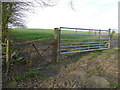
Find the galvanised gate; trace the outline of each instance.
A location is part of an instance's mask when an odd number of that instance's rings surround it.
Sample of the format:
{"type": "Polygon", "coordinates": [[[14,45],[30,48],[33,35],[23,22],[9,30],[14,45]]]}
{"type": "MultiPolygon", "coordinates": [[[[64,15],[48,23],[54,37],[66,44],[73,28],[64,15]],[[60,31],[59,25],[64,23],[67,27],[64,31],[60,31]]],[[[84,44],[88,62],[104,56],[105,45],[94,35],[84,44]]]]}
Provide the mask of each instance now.
{"type": "Polygon", "coordinates": [[[82,52],[93,51],[98,50],[109,49],[110,47],[110,29],[108,30],[92,29],[77,28],[61,27],[59,29],[59,54],[64,54],[73,53],[82,52]]]}

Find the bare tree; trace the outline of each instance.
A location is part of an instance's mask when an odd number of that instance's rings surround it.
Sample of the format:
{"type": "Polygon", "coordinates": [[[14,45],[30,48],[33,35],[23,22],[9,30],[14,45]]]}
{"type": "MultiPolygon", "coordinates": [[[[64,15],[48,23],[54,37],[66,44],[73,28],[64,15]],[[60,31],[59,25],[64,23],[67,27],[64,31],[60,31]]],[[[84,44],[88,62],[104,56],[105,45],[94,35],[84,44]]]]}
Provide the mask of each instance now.
{"type": "Polygon", "coordinates": [[[7,37],[8,33],[9,29],[10,31],[10,26],[13,26],[11,27],[15,26],[24,27],[25,23],[24,25],[24,20],[21,18],[25,17],[24,11],[31,11],[29,9],[31,8],[27,7],[33,5],[29,2],[2,2],[2,41],[4,42],[7,37]]]}
{"type": "Polygon", "coordinates": [[[70,0],[70,3],[69,1],[71,9],[75,11],[74,5],[72,0],[70,0]]]}
{"type": "Polygon", "coordinates": [[[44,7],[52,7],[57,5],[58,1],[59,0],[33,0],[36,2],[43,8],[44,7]]]}
{"type": "MultiPolygon", "coordinates": [[[[24,25],[24,20],[21,18],[25,17],[25,13],[23,12],[28,11],[30,12],[31,10],[32,12],[31,7],[35,6],[33,5],[33,1],[27,1],[25,2],[2,2],[2,40],[4,43],[5,39],[6,37],[7,39],[8,32],[10,28],[10,26],[20,27],[24,27],[25,23],[24,25]]],[[[52,7],[57,5],[58,4],[58,0],[34,0],[34,2],[37,2],[42,8],[45,7],[52,7]]],[[[73,7],[73,2],[74,1],[70,0],[70,6],[74,11],[75,9],[73,7]]]]}
{"type": "MultiPolygon", "coordinates": [[[[33,0],[36,2],[42,7],[51,7],[56,6],[59,2],[59,0],[33,0]]],[[[71,8],[71,9],[75,11],[74,7],[73,0],[69,0],[69,2],[68,3],[71,8]]]]}

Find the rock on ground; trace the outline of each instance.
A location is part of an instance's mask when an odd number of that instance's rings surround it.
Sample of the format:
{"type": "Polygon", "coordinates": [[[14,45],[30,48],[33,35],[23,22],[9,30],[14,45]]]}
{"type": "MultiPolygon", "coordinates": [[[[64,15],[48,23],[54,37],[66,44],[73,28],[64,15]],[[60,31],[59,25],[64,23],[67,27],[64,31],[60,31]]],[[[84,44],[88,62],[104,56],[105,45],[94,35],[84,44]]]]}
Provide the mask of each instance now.
{"type": "Polygon", "coordinates": [[[98,76],[92,76],[91,75],[90,82],[94,83],[94,87],[93,85],[94,88],[101,87],[99,88],[104,88],[108,87],[109,83],[107,80],[102,77],[98,76]]]}

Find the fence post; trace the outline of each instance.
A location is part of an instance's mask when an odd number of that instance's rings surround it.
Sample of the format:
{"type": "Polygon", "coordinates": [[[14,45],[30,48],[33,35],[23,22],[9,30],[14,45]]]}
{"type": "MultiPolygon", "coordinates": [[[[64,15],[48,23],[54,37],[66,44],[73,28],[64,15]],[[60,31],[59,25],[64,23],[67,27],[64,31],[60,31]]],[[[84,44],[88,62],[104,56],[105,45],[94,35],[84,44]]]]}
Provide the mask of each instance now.
{"type": "Polygon", "coordinates": [[[96,32],[95,30],[95,34],[96,36],[96,32]]]}
{"type": "Polygon", "coordinates": [[[111,36],[112,36],[114,32],[111,33],[111,29],[109,29],[108,34],[109,32],[109,36],[107,41],[105,45],[106,47],[108,45],[109,50],[110,48],[110,44],[111,36]]]}
{"type": "Polygon", "coordinates": [[[99,39],[101,35],[101,30],[99,28],[99,39]]]}
{"type": "Polygon", "coordinates": [[[6,49],[6,68],[8,73],[9,67],[9,61],[8,63],[9,57],[9,40],[7,40],[6,49]]]}
{"type": "Polygon", "coordinates": [[[52,59],[51,60],[54,65],[57,61],[59,59],[57,58],[58,56],[58,47],[59,35],[59,28],[54,28],[54,40],[52,44],[52,59]]]}
{"type": "Polygon", "coordinates": [[[108,46],[110,50],[110,46],[111,34],[111,29],[109,29],[109,46],[108,46]]]}
{"type": "Polygon", "coordinates": [[[100,49],[101,39],[101,30],[99,28],[99,47],[100,49]]]}

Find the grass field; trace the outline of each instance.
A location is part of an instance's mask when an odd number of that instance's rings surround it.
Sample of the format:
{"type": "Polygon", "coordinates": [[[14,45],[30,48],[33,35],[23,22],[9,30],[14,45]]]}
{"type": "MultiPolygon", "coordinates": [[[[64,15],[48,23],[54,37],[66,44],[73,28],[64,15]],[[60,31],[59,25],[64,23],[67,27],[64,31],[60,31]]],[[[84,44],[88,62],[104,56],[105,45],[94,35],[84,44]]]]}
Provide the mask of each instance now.
{"type": "Polygon", "coordinates": [[[20,42],[27,41],[36,40],[40,39],[38,40],[43,41],[49,39],[53,39],[54,37],[53,30],[51,29],[13,29],[9,32],[9,36],[8,36],[10,40],[12,40],[16,42],[20,42]]]}
{"type": "MultiPolygon", "coordinates": [[[[32,40],[44,41],[46,42],[50,40],[52,41],[54,37],[54,30],[52,29],[12,29],[9,33],[9,39],[15,42],[19,42],[19,43],[23,42],[23,43],[27,41],[34,41],[32,40]]],[[[74,39],[72,40],[61,40],[61,43],[76,43],[75,44],[73,44],[67,45],[67,48],[66,45],[62,45],[60,46],[63,46],[62,49],[68,49],[72,50],[71,49],[76,47],[72,47],[76,45],[76,44],[77,43],[82,42],[97,42],[95,41],[99,42],[101,40],[90,40],[89,41],[89,36],[90,38],[93,39],[92,38],[96,39],[97,38],[99,39],[99,36],[95,36],[95,35],[94,36],[90,35],[90,36],[89,35],[90,32],[90,34],[95,34],[96,33],[94,31],[77,31],[77,34],[88,34],[86,35],[76,35],[76,31],[70,30],[61,30],[61,34],[65,34],[64,35],[61,35],[61,39],[74,39]],[[76,37],[77,39],[81,39],[82,40],[77,40],[76,42],[76,37]],[[66,34],[70,34],[68,35],[67,35],[66,34]],[[73,35],[69,35],[71,34],[73,35]]],[[[77,46],[79,52],[80,47],[81,48],[85,49],[84,48],[88,49],[88,46],[77,46]]],[[[88,43],[83,43],[85,44],[77,44],[79,45],[88,45],[88,43]]],[[[105,37],[101,36],[101,38],[107,38],[107,35],[103,36],[105,37]]],[[[91,48],[95,46],[91,45],[93,44],[89,44],[89,48],[90,46],[91,48]]],[[[104,44],[104,42],[100,42],[102,43],[98,43],[99,44],[104,44]]],[[[99,32],[96,32],[97,35],[98,34],[99,35],[99,32]]],[[[107,34],[103,32],[102,34],[107,34]]],[[[96,44],[98,44],[96,43],[94,43],[96,44]]],[[[98,46],[97,48],[99,48],[98,46]]],[[[103,49],[103,46],[102,47],[103,49]]]]}
{"type": "MultiPolygon", "coordinates": [[[[53,39],[54,37],[54,33],[53,29],[12,29],[9,33],[8,38],[9,36],[9,39],[14,41],[17,42],[29,41],[34,40],[38,40],[39,38],[40,41],[44,41],[49,39],[53,39]]],[[[77,35],[66,35],[68,36],[64,35],[60,37],[62,37],[65,38],[63,37],[67,38],[72,39],[76,38],[76,36],[77,35]]],[[[73,31],[63,31],[60,33],[65,34],[74,34],[77,32],[73,31]]],[[[78,32],[76,33],[78,34],[89,34],[89,32],[80,31],[78,32]]],[[[77,37],[78,38],[89,38],[89,35],[86,36],[80,35],[78,36],[77,37]]],[[[91,34],[94,34],[94,32],[91,32],[91,34]]]]}
{"type": "MultiPolygon", "coordinates": [[[[15,42],[19,42],[19,43],[23,42],[23,43],[28,41],[32,42],[33,40],[37,41],[35,40],[40,41],[44,41],[46,42],[50,40],[52,41],[54,37],[54,30],[52,29],[12,29],[9,34],[10,41],[11,40],[15,42]]],[[[97,42],[101,41],[99,40],[100,36],[92,35],[89,36],[89,32],[91,34],[95,34],[95,32],[93,31],[76,31],[78,32],[71,30],[73,31],[69,30],[62,30],[61,33],[61,40],[60,42],[62,43],[75,43],[75,44],[74,47],[76,44],[76,43],[83,42],[97,42]],[[82,36],[78,34],[83,34],[82,36]],[[86,34],[88,35],[85,35],[84,34],[86,34]],[[88,39],[90,38],[91,40],[88,39]],[[77,34],[79,35],[75,35],[77,34]],[[66,39],[68,40],[65,40],[66,39]],[[71,40],[72,39],[74,40],[71,40]],[[79,40],[76,40],[77,39],[79,40]]],[[[67,45],[67,48],[66,45],[61,46],[65,48],[61,48],[64,50],[68,49],[72,50],[70,49],[74,48],[73,45],[73,44],[72,45],[71,47],[71,45],[67,45]]],[[[79,47],[77,46],[79,52],[80,47],[82,49],[88,49],[88,46],[79,47]]],[[[101,34],[106,34],[105,36],[101,36],[101,38],[108,38],[107,35],[109,33],[104,33],[104,32],[101,34]]],[[[94,47],[94,45],[90,44],[89,43],[89,47],[92,48],[99,48],[101,47],[96,46],[98,47],[94,47]]],[[[104,42],[99,42],[101,43],[97,43],[100,44],[104,44],[104,42]]],[[[99,35],[99,32],[96,32],[97,35],[99,35]]],[[[88,45],[88,43],[86,43],[83,45],[88,45]]],[[[103,45],[101,48],[104,48],[102,47],[106,48],[106,46],[104,47],[103,45]]],[[[82,45],[82,44],[78,44],[78,45],[82,45]]],[[[104,41],[103,39],[102,41],[104,41]]]]}

